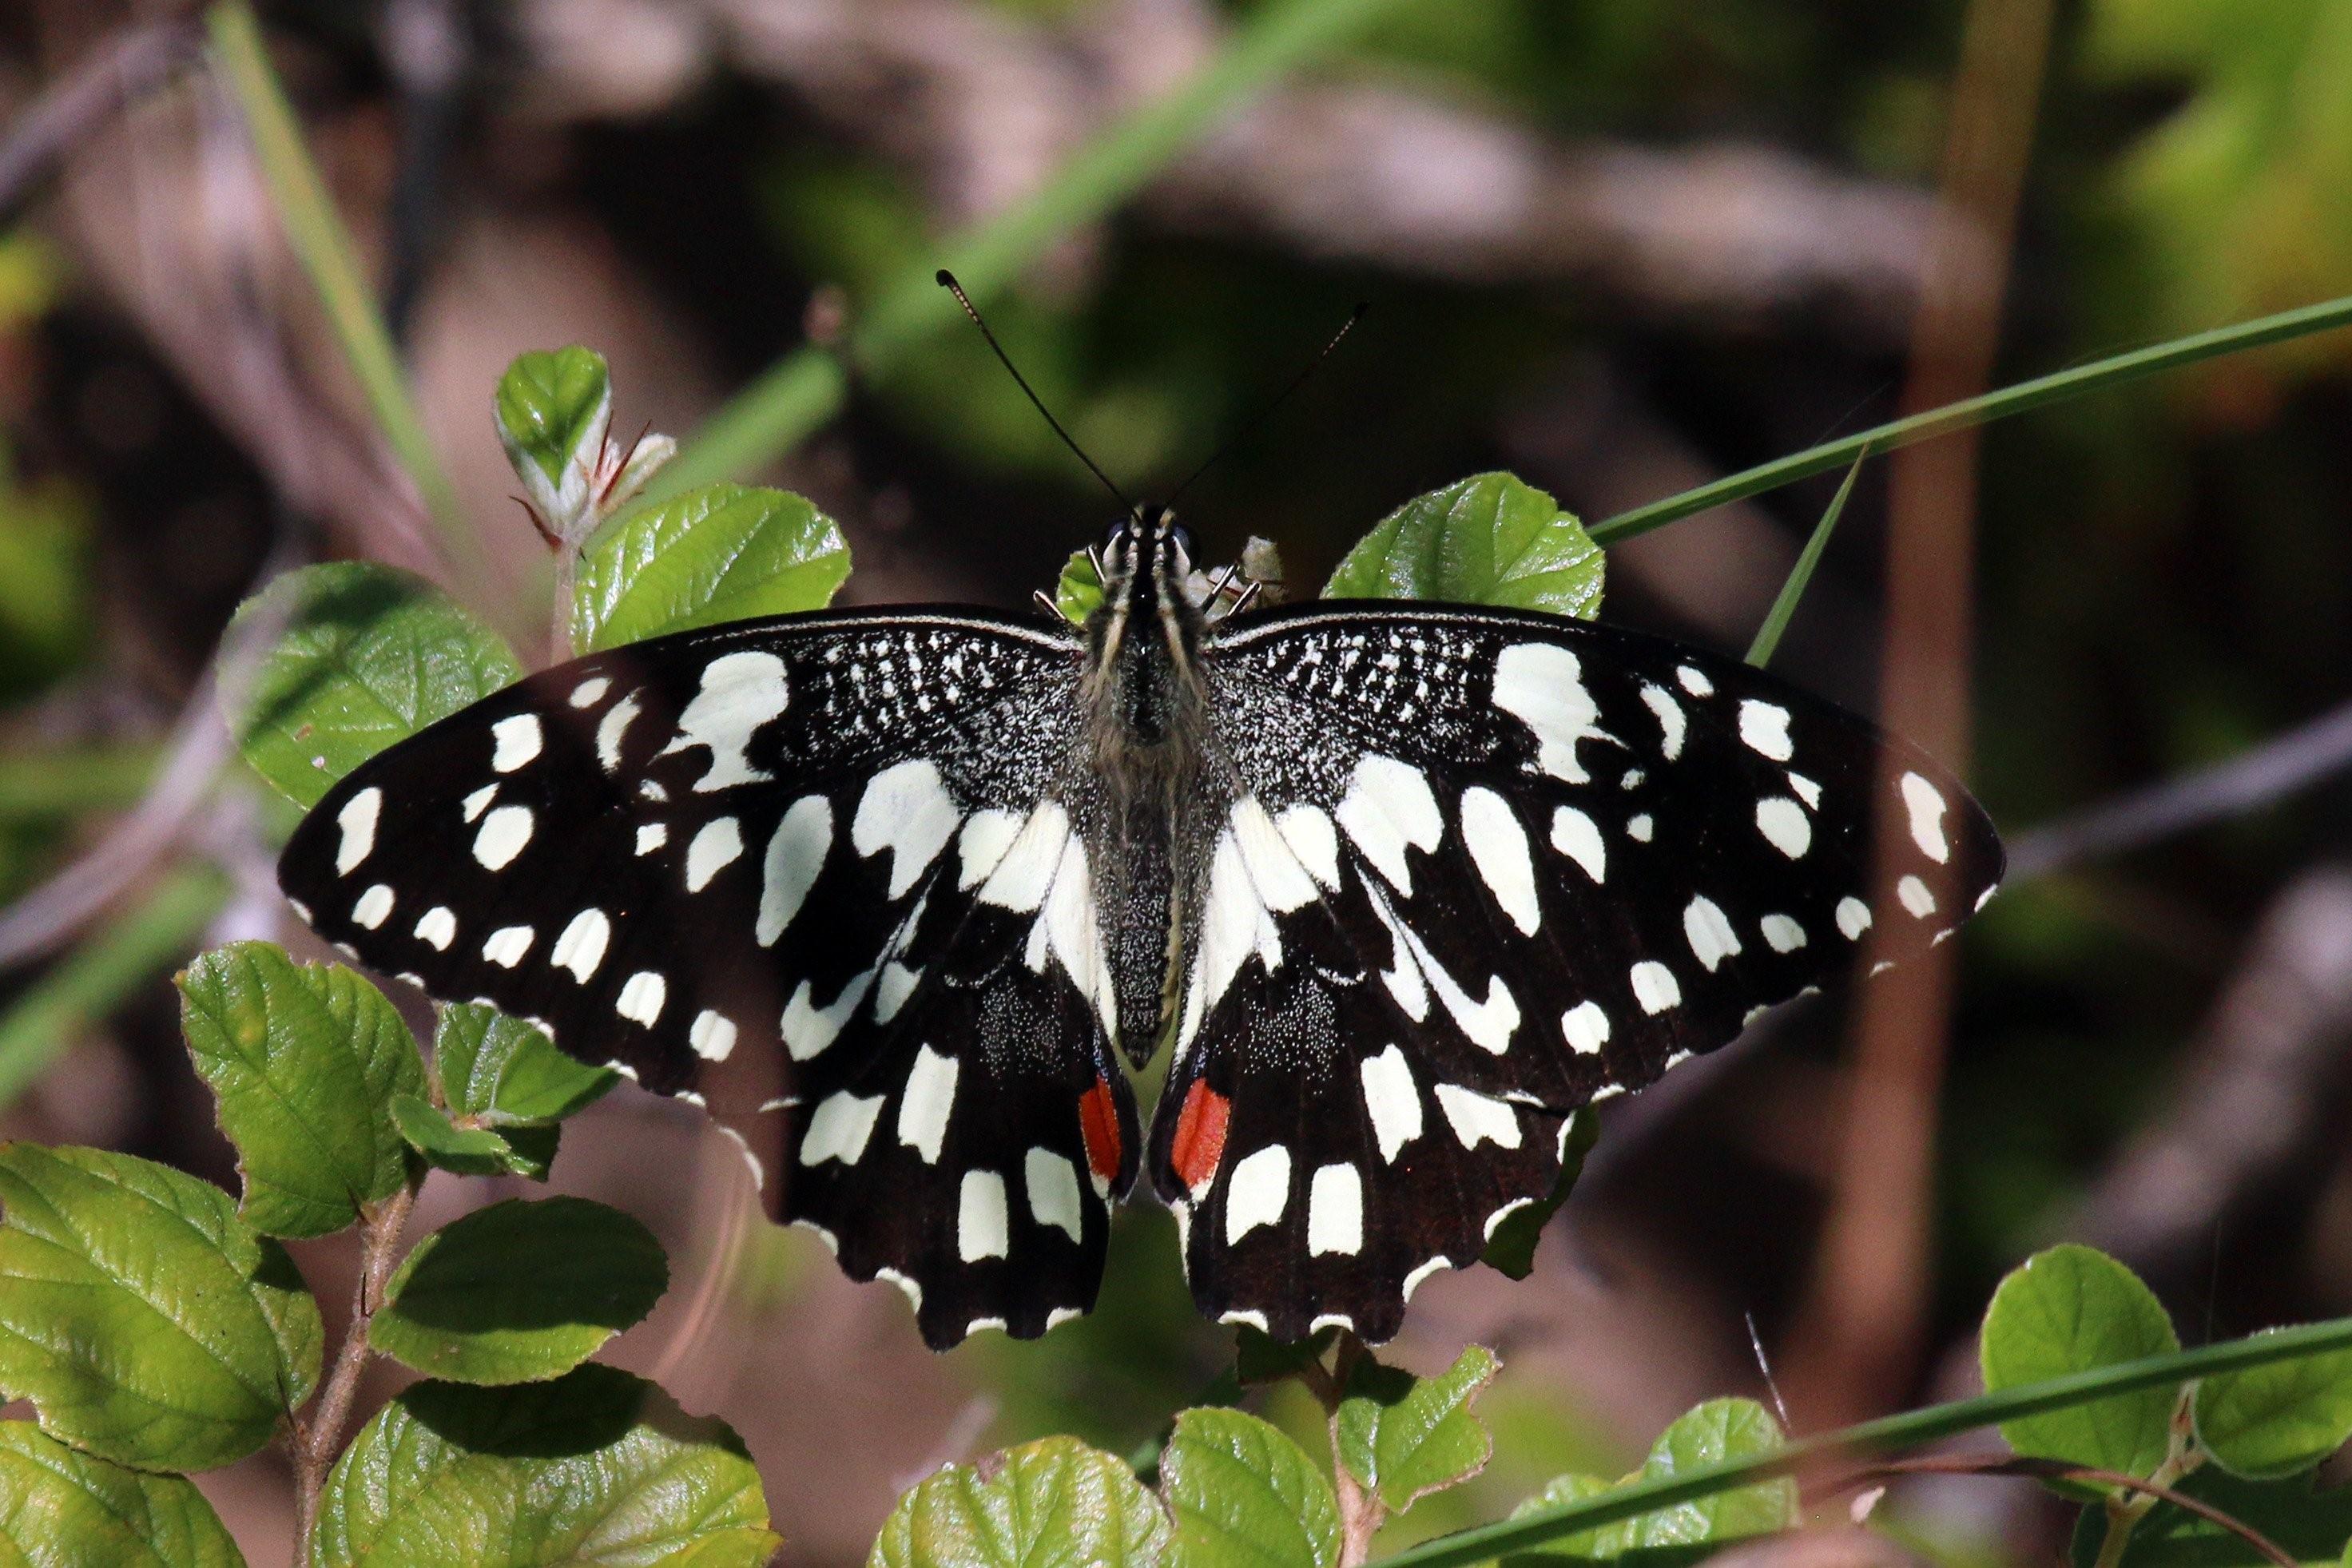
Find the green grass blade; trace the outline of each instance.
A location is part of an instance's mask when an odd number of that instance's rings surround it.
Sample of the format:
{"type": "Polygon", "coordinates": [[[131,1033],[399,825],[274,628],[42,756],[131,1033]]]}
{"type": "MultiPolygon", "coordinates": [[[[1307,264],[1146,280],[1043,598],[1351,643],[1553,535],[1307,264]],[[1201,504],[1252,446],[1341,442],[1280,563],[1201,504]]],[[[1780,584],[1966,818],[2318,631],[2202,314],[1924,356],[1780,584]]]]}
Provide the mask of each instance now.
{"type": "Polygon", "coordinates": [[[1746,663],[1760,670],[1769,664],[1806,590],[1853,490],[1867,453],[1857,457],[1808,539],[1755,636],[1746,655],[1746,663]]]}
{"type": "Polygon", "coordinates": [[[1865,451],[1885,451],[2213,358],[2352,325],[2352,295],[2113,356],[1908,417],[1724,477],[1691,490],[1621,513],[1589,528],[1590,537],[1604,545],[1858,461],[1865,451]]]}
{"type": "Polygon", "coordinates": [[[291,246],[320,300],[341,352],[362,392],[380,433],[410,478],[449,552],[451,565],[474,577],[483,563],[478,542],[425,429],[404,371],[360,267],[353,245],[303,140],[294,111],[268,59],[257,22],[246,0],[217,0],[205,16],[215,61],[247,127],[262,173],[291,246]]]}
{"type": "MultiPolygon", "coordinates": [[[[999,290],[1058,237],[1110,212],[1191,145],[1221,116],[1315,57],[1341,45],[1400,4],[1400,0],[1279,0],[1254,10],[1221,53],[1185,84],[1138,110],[1078,152],[1034,195],[958,239],[881,295],[851,334],[845,358],[865,371],[882,370],[933,332],[962,322],[960,308],[932,279],[938,265],[950,267],[976,299],[999,290]]],[[[744,475],[787,451],[839,411],[849,385],[843,363],[824,349],[805,348],[785,356],[712,417],[653,483],[656,497],[744,475]]]]}
{"type": "Polygon", "coordinates": [[[1437,1538],[1381,1560],[1378,1568],[1453,1568],[1536,1547],[1577,1532],[1715,1493],[1804,1470],[1825,1461],[1865,1458],[1916,1446],[2015,1418],[2215,1374],[2352,1347],[2352,1318],[2341,1318],[2061,1376],[1872,1421],[1793,1442],[1776,1452],[1718,1464],[1664,1479],[1619,1488],[1580,1502],[1437,1538]]]}
{"type": "Polygon", "coordinates": [[[210,865],[189,865],[173,872],[154,885],[142,904],[108,921],[96,936],[60,959],[0,1016],[0,1109],[5,1109],[89,1028],[136,988],[187,953],[229,897],[228,880],[210,865]]]}

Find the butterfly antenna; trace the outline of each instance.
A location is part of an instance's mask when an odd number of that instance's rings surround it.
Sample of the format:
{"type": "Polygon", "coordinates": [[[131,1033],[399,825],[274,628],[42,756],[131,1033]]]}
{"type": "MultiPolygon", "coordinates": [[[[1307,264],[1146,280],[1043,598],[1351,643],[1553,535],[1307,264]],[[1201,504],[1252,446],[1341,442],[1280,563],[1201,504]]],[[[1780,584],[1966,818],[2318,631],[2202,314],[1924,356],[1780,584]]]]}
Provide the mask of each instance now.
{"type": "Polygon", "coordinates": [[[1012,378],[1056,435],[1118,502],[1128,517],[1137,516],[1139,508],[1075,441],[1022,375],[952,273],[943,267],[935,274],[935,281],[952,294],[1012,378]]]}
{"type": "Polygon", "coordinates": [[[1231,453],[1239,443],[1265,423],[1323,364],[1370,308],[1368,302],[1358,302],[1346,321],[1305,367],[1270,401],[1219,446],[1171,492],[1165,504],[1171,507],[1175,500],[1208,470],[1231,453]]]}

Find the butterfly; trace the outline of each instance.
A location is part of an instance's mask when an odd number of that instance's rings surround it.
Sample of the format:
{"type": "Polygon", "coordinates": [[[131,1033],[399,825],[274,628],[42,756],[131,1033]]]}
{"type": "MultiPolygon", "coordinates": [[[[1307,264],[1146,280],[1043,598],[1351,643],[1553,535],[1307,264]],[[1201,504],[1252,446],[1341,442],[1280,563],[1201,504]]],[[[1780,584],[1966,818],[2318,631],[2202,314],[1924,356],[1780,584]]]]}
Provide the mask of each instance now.
{"type": "Polygon", "coordinates": [[[1572,1113],[1732,1040],[1764,1009],[1853,968],[1866,938],[1885,962],[1942,941],[1997,885],[2002,852],[1986,815],[1954,779],[1905,743],[1765,674],[1705,651],[1543,612],[1401,601],[1329,601],[1213,617],[1194,598],[1192,539],[1164,509],[1136,508],[1099,549],[1105,597],[1085,623],[955,607],[823,612],[720,625],[598,653],[528,678],[388,748],[342,779],[294,832],[278,868],[283,889],[321,936],[441,998],[481,1000],[539,1024],[567,1051],[706,1107],[751,1152],[773,1212],[821,1234],[851,1278],[901,1286],[929,1344],[944,1349],[985,1326],[1034,1337],[1094,1303],[1112,1215],[1141,1173],[1177,1218],[1189,1287],[1206,1315],[1293,1340],[1336,1324],[1376,1343],[1394,1335],[1421,1281],[1475,1261],[1499,1223],[1554,1187],[1572,1113]],[[1147,1136],[1129,1078],[1164,1048],[1169,1062],[1147,1136]],[[1874,903],[1871,830],[1884,816],[1903,862],[1874,903]]]}

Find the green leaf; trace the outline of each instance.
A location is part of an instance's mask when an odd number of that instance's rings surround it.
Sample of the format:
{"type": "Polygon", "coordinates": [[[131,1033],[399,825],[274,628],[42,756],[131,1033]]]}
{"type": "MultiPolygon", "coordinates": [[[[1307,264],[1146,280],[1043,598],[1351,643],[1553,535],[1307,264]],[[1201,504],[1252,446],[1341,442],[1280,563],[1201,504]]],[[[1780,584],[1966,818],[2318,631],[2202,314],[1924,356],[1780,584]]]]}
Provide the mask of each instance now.
{"type": "Polygon", "coordinates": [[[80,1568],[86,1564],[105,1564],[107,1568],[245,1568],[245,1561],[220,1520],[195,1487],[182,1477],[142,1473],[73,1449],[42,1434],[28,1422],[0,1422],[0,1561],[12,1568],[80,1568]]]}
{"type": "Polygon", "coordinates": [[[803,497],[774,489],[716,484],[635,511],[595,541],[582,556],[571,622],[573,645],[584,653],[728,621],[824,608],[849,573],[849,552],[835,522],[803,497]]]}
{"type": "Polygon", "coordinates": [[[394,1095],[424,1096],[425,1089],[416,1042],[389,999],[354,971],[339,965],[298,965],[270,943],[241,941],[204,955],[179,977],[184,1030],[195,1068],[218,1098],[219,1124],[237,1148],[245,1188],[240,1212],[248,1223],[269,1234],[299,1237],[326,1234],[355,1222],[361,1205],[385,1199],[407,1179],[407,1149],[390,1116],[394,1095]]]}
{"type": "MultiPolygon", "coordinates": [[[[2210,1505],[2252,1530],[2308,1568],[2341,1568],[2344,1554],[2352,1553],[2352,1487],[2316,1491],[2307,1480],[2261,1483],[2244,1480],[2208,1466],[2175,1483],[2175,1489],[2210,1505]]],[[[2120,1557],[2110,1568],[2268,1568],[2272,1561],[2233,1531],[2161,1500],[2137,1523],[2120,1557]]],[[[2106,1536],[2105,1507],[2084,1508],[2078,1518],[2070,1556],[2078,1568],[2095,1568],[2106,1536]]]]}
{"type": "Polygon", "coordinates": [[[1265,1421],[1233,1409],[1192,1409],[1180,1414],[1161,1462],[1161,1493],[1174,1524],[1165,1560],[1169,1568],[1335,1568],[1339,1544],[1339,1519],[1330,1486],[1313,1461],[1289,1438],[1265,1421]]]}
{"type": "Polygon", "coordinates": [[[1421,1497],[1466,1481],[1484,1469],[1492,1454],[1492,1438],[1469,1407],[1499,1370],[1498,1358],[1484,1346],[1472,1345],[1441,1375],[1424,1380],[1363,1356],[1354,1366],[1334,1425],[1337,1459],[1393,1513],[1402,1513],[1421,1497]]]}
{"type": "Polygon", "coordinates": [[[687,1417],[653,1385],[610,1367],[591,1364],[551,1383],[494,1391],[430,1381],[408,1388],[372,1419],[336,1462],[324,1487],[309,1568],[761,1568],[777,1549],[758,1474],[735,1433],[715,1419],[687,1417]]]}
{"type": "Polygon", "coordinates": [[[2310,1469],[2352,1439],[2352,1351],[2305,1357],[2210,1377],[2200,1382],[2192,1403],[2196,1435],[2213,1460],[2237,1475],[2257,1479],[2283,1479],[2310,1469]]]}
{"type": "Polygon", "coordinates": [[[1079,549],[1072,552],[1066,561],[1057,581],[1055,595],[1055,607],[1063,616],[1075,625],[1082,625],[1103,601],[1103,585],[1093,557],[1087,550],[1079,549]]]}
{"type": "Polygon", "coordinates": [[[1143,1568],[1157,1563],[1169,1531],[1167,1515],[1123,1461],[1069,1437],[1051,1437],[1010,1449],[981,1467],[948,1465],[900,1498],[868,1556],[868,1568],[1143,1568]]]}
{"type": "MultiPolygon", "coordinates": [[[[1561,1538],[1537,1551],[1510,1555],[1505,1563],[1532,1564],[1557,1557],[1606,1559],[1678,1549],[1672,1560],[1680,1561],[1689,1550],[1791,1529],[1801,1523],[1797,1486],[1792,1479],[1778,1479],[1730,1489],[1561,1538]]],[[[1771,1414],[1751,1399],[1724,1398],[1701,1403],[1669,1425],[1658,1438],[1641,1469],[1617,1485],[1661,1482],[1723,1462],[1768,1455],[1784,1447],[1785,1437],[1771,1414]]],[[[1560,1476],[1514,1512],[1517,1518],[1604,1495],[1617,1488],[1588,1476],[1560,1476]]]]}
{"type": "Polygon", "coordinates": [[[412,1095],[395,1095],[390,1103],[393,1119],[404,1141],[435,1167],[470,1176],[517,1175],[538,1182],[546,1180],[561,1132],[555,1125],[489,1128],[460,1125],[431,1103],[412,1095]]]}
{"type": "Polygon", "coordinates": [[[604,357],[575,344],[557,350],[527,352],[515,358],[499,382],[495,397],[496,423],[508,457],[542,517],[551,523],[585,513],[591,501],[589,491],[599,465],[611,415],[611,381],[604,357]]]}
{"type": "MultiPolygon", "coordinates": [[[[1629,1544],[1638,1549],[1729,1541],[1794,1528],[1801,1522],[1797,1483],[1784,1479],[1753,1484],[1678,1504],[1629,1521],[1629,1544]]],[[[1653,1448],[1641,1473],[1644,1480],[1664,1479],[1729,1460],[1773,1452],[1784,1446],[1784,1436],[1773,1416],[1756,1401],[1741,1398],[1720,1398],[1702,1403],[1670,1424],[1653,1448]]]]}
{"type": "Polygon", "coordinates": [[[504,642],[439,592],[418,579],[373,564],[346,562],[310,567],[283,574],[237,612],[227,641],[266,627],[277,630],[240,697],[230,682],[223,690],[229,725],[247,762],[268,781],[304,808],[314,805],[336,781],[378,751],[520,678],[520,668],[504,642]]]}
{"type": "Polygon", "coordinates": [[[1590,619],[1600,608],[1604,568],[1602,556],[1574,517],[1560,509],[1551,497],[1503,472],[1478,475],[1411,500],[1379,524],[1344,558],[1324,590],[1324,597],[1415,599],[1530,609],[1590,619]]]}
{"type": "Polygon", "coordinates": [[[1480,1261],[1514,1280],[1525,1281],[1533,1270],[1535,1254],[1547,1224],[1568,1199],[1600,1132],[1598,1108],[1588,1106],[1574,1112],[1561,1146],[1561,1168],[1550,1192],[1543,1198],[1510,1209],[1490,1231],[1480,1261]]]}
{"type": "MultiPolygon", "coordinates": [[[[2019,1385],[2179,1350],[2170,1318],[2147,1287],[2126,1267],[2091,1248],[2069,1244],[2036,1254],[2004,1279],[1989,1306],[1980,1332],[1980,1357],[1986,1390],[1994,1393],[2019,1385]]],[[[2158,1387],[2001,1423],[2000,1433],[2019,1454],[2149,1476],[2167,1456],[2177,1389],[2158,1387]]]]}
{"type": "Polygon", "coordinates": [[[667,1262],[657,1241],[641,1223],[616,1209],[579,1197],[558,1197],[537,1200],[510,1199],[466,1216],[421,1240],[394,1273],[368,1331],[371,1346],[425,1374],[472,1384],[502,1385],[549,1380],[572,1370],[614,1334],[644,1319],[667,1287],[667,1262]]]}
{"type": "Polygon", "coordinates": [[[460,1004],[443,1007],[437,1019],[435,1043],[436,1071],[451,1112],[489,1126],[551,1123],[577,1113],[609,1091],[619,1080],[613,1069],[586,1065],[561,1052],[542,1030],[484,1006],[460,1004]]]}
{"type": "MultiPolygon", "coordinates": [[[[1560,1557],[1603,1560],[1620,1557],[1628,1550],[1633,1520],[1622,1520],[1600,1527],[1568,1534],[1535,1551],[1510,1554],[1501,1559],[1502,1568],[1538,1568],[1549,1560],[1560,1557]]],[[[1613,1490],[1616,1484],[1598,1476],[1571,1473],[1554,1478],[1541,1491],[1520,1503],[1509,1516],[1514,1520],[1549,1512],[1560,1506],[1590,1500],[1613,1490]]]]}
{"type": "Polygon", "coordinates": [[[194,1470],[226,1464],[265,1446],[282,1417],[307,1399],[320,1375],[323,1334],[319,1311],[282,1248],[241,1223],[226,1193],[183,1173],[122,1154],[15,1143],[0,1148],[0,1397],[33,1400],[44,1431],[100,1457],[144,1469],[194,1470]]]}

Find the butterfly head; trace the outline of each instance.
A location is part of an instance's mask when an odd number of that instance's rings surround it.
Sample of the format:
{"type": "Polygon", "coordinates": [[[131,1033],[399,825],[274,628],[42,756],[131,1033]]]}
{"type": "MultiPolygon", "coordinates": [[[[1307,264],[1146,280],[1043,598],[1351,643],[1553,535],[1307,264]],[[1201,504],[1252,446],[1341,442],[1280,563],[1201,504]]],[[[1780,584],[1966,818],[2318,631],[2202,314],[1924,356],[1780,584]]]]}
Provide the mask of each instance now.
{"type": "Polygon", "coordinates": [[[1124,604],[1131,613],[1150,614],[1171,598],[1182,600],[1182,587],[1193,570],[1193,545],[1190,533],[1166,507],[1145,502],[1111,525],[1096,553],[1106,604],[1124,604]]]}

